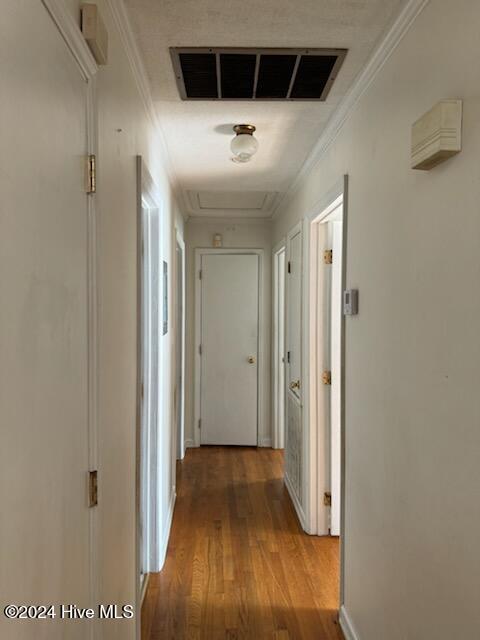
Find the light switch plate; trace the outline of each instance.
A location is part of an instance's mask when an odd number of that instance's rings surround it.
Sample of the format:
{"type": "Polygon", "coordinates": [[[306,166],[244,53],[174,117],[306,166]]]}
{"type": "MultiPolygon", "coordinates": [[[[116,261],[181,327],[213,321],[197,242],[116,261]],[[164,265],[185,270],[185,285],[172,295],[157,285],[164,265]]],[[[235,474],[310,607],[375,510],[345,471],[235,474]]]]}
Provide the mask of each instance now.
{"type": "Polygon", "coordinates": [[[358,289],[348,289],[344,291],[343,298],[343,303],[344,315],[358,315],[358,289]]]}

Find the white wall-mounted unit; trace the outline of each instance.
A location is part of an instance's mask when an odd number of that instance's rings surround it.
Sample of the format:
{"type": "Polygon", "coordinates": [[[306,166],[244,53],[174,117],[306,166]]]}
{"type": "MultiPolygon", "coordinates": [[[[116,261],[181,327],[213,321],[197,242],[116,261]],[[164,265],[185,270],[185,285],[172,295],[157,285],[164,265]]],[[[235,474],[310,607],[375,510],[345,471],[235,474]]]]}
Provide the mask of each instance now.
{"type": "Polygon", "coordinates": [[[462,117],[462,100],[442,100],[415,122],[412,128],[412,149],[411,153],[412,169],[429,170],[461,151],[462,141],[461,137],[462,117]]]}
{"type": "Polygon", "coordinates": [[[96,5],[91,3],[86,3],[82,5],[81,17],[82,15],[82,24],[81,26],[83,35],[96,61],[100,65],[106,65],[108,61],[108,34],[107,30],[96,5]]]}

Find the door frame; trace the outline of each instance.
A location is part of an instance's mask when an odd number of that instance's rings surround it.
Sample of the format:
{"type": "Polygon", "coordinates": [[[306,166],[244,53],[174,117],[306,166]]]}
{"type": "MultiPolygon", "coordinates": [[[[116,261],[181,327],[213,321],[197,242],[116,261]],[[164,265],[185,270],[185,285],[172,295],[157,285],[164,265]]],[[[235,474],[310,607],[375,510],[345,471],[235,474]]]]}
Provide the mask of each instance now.
{"type": "Polygon", "coordinates": [[[257,392],[258,396],[257,421],[257,446],[261,446],[265,422],[265,368],[266,364],[264,339],[265,333],[265,307],[264,302],[265,298],[264,289],[264,250],[259,248],[230,248],[226,249],[208,248],[195,248],[195,333],[194,351],[195,355],[194,372],[194,419],[193,423],[194,443],[195,448],[201,446],[199,423],[201,416],[201,357],[199,347],[201,340],[201,317],[202,281],[200,276],[202,256],[214,254],[255,255],[259,256],[259,281],[258,328],[258,375],[257,392]]]}
{"type": "Polygon", "coordinates": [[[283,449],[285,445],[285,433],[282,434],[280,424],[280,412],[282,412],[284,417],[283,431],[285,432],[285,384],[283,385],[284,397],[283,407],[281,406],[279,397],[280,381],[279,372],[282,365],[284,372],[284,383],[285,381],[285,363],[280,363],[279,337],[280,313],[283,313],[283,329],[284,336],[283,345],[285,353],[285,311],[286,307],[285,290],[286,281],[284,276],[283,298],[284,302],[282,310],[279,305],[279,293],[280,289],[279,274],[279,258],[282,253],[285,253],[284,264],[284,271],[286,263],[286,238],[282,238],[280,242],[276,244],[272,251],[272,270],[273,284],[272,307],[272,363],[273,373],[272,377],[273,401],[272,411],[273,423],[273,438],[272,445],[274,449],[283,449]]]}
{"type": "MultiPolygon", "coordinates": [[[[347,252],[348,188],[348,176],[344,175],[314,206],[304,220],[305,280],[304,312],[305,323],[304,327],[305,381],[305,389],[307,384],[309,391],[304,398],[304,423],[308,441],[307,449],[308,459],[307,494],[309,498],[307,512],[309,532],[319,535],[328,535],[326,509],[323,503],[323,489],[325,478],[325,466],[322,462],[322,452],[325,446],[325,437],[319,437],[319,377],[317,373],[321,368],[321,364],[317,362],[317,350],[319,341],[323,340],[323,336],[317,331],[316,322],[318,316],[315,302],[317,298],[317,279],[319,254],[321,249],[318,245],[318,234],[312,232],[314,226],[321,223],[329,214],[333,204],[341,201],[343,209],[342,272],[342,292],[346,287],[347,252]]],[[[340,488],[341,502],[340,525],[340,605],[343,605],[344,595],[345,482],[345,317],[342,313],[341,364],[341,459],[340,488]]]]}
{"type": "MultiPolygon", "coordinates": [[[[158,524],[161,520],[160,485],[161,479],[158,465],[150,464],[150,469],[157,469],[155,474],[150,473],[151,485],[151,490],[149,494],[149,508],[152,514],[150,521],[151,529],[149,533],[150,546],[149,567],[142,586],[139,579],[142,567],[141,511],[142,507],[141,482],[142,464],[142,413],[143,397],[142,390],[144,369],[143,354],[144,328],[143,307],[144,303],[143,282],[144,269],[143,262],[143,242],[144,238],[143,215],[143,202],[147,203],[151,209],[157,209],[159,218],[159,235],[161,231],[161,224],[162,198],[141,156],[136,156],[137,194],[137,335],[136,418],[136,538],[135,542],[136,554],[136,569],[135,573],[136,593],[136,610],[140,612],[142,601],[147,590],[149,573],[160,570],[161,531],[158,524]]],[[[158,459],[158,438],[153,445],[155,459],[158,459]]],[[[161,362],[161,354],[162,344],[159,338],[159,362],[161,362]]],[[[159,254],[157,258],[160,264],[161,236],[159,242],[159,254]]],[[[138,628],[137,632],[138,638],[140,632],[139,621],[137,621],[138,628]]],[[[158,419],[159,424],[161,419],[159,414],[158,419]]]]}
{"type": "MultiPolygon", "coordinates": [[[[180,251],[181,256],[182,270],[181,278],[182,294],[181,307],[182,311],[180,340],[182,345],[182,362],[180,363],[182,384],[180,389],[177,389],[178,371],[175,372],[175,378],[174,387],[180,395],[181,418],[180,419],[180,434],[175,433],[175,459],[183,459],[185,455],[185,357],[186,315],[185,311],[186,297],[186,274],[185,270],[186,264],[184,240],[177,227],[175,230],[175,249],[180,251]],[[180,437],[180,456],[178,450],[178,441],[180,437]]],[[[180,281],[178,272],[175,273],[175,306],[176,316],[179,307],[178,294],[179,283],[180,281]]],[[[178,333],[179,320],[178,317],[175,317],[175,329],[178,333]]],[[[175,413],[178,406],[177,397],[175,397],[175,413]]],[[[175,260],[175,268],[177,268],[177,260],[175,260]]],[[[178,419],[174,422],[178,426],[178,419]]],[[[175,487],[175,477],[173,484],[175,487]]]]}

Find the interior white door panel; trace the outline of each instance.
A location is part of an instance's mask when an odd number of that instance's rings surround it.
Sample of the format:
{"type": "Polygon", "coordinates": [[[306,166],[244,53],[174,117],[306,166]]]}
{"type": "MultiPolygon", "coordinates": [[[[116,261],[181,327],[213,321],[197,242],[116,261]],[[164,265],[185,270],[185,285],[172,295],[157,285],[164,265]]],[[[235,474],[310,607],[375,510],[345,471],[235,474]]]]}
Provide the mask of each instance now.
{"type": "Polygon", "coordinates": [[[201,265],[202,274],[201,291],[201,444],[257,446],[258,403],[258,348],[259,326],[259,256],[255,254],[219,254],[203,254],[201,265]]]}
{"type": "Polygon", "coordinates": [[[302,400],[303,389],[302,384],[302,234],[300,228],[287,238],[287,247],[286,330],[286,350],[287,354],[286,373],[286,444],[285,448],[286,458],[286,472],[287,478],[299,504],[303,505],[303,460],[304,456],[303,447],[302,400]]]}
{"type": "MultiPolygon", "coordinates": [[[[0,106],[0,137],[4,152],[0,156],[0,354],[0,502],[2,506],[0,560],[0,587],[1,611],[6,604],[74,603],[80,607],[90,606],[88,474],[89,465],[88,414],[87,196],[85,192],[85,159],[87,152],[87,83],[42,2],[4,1],[0,26],[0,63],[2,83],[0,106]]],[[[66,620],[18,621],[1,616],[0,637],[12,640],[86,640],[86,625],[66,620]]]]}

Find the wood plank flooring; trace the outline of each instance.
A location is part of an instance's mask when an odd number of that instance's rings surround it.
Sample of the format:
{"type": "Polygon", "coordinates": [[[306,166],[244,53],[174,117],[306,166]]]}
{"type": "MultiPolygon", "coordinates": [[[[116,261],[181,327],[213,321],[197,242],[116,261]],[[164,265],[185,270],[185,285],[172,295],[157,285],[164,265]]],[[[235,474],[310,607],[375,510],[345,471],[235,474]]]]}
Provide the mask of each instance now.
{"type": "Polygon", "coordinates": [[[338,539],[311,537],[302,532],[283,482],[283,454],[270,449],[203,447],[188,450],[184,461],[178,464],[177,499],[170,542],[163,572],[151,576],[142,611],[142,640],[244,640],[343,640],[337,619],[339,580],[339,558],[338,539]]]}

